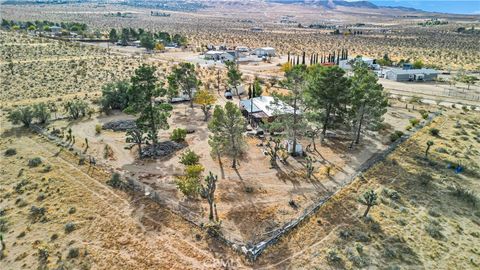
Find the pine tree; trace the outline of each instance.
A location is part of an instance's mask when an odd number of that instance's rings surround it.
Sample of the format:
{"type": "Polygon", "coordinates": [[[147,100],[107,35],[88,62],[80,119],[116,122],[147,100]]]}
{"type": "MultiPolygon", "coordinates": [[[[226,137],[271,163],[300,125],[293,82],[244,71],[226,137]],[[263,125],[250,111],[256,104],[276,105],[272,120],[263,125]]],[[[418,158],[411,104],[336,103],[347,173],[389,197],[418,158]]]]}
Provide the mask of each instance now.
{"type": "Polygon", "coordinates": [[[168,89],[169,96],[172,97],[176,96],[180,93],[188,95],[191,109],[193,106],[193,96],[197,89],[200,84],[200,81],[197,77],[194,64],[190,63],[184,62],[173,68],[171,72],[167,78],[169,84],[168,89]]]}

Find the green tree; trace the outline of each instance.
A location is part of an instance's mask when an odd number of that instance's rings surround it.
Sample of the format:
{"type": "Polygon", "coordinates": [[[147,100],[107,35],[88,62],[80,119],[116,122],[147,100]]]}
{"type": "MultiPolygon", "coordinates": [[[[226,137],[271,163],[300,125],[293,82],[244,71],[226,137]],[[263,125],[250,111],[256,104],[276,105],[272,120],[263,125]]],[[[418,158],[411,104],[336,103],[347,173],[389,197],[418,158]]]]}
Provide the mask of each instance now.
{"type": "Polygon", "coordinates": [[[479,80],[476,76],[471,75],[467,75],[463,74],[462,75],[461,74],[457,80],[460,82],[467,84],[467,89],[469,90],[471,85],[475,84],[475,82],[479,80]]]}
{"type": "Polygon", "coordinates": [[[135,143],[138,147],[138,151],[139,157],[141,160],[142,156],[142,144],[146,143],[148,138],[144,131],[144,130],[137,128],[133,128],[135,129],[131,129],[127,130],[126,135],[126,142],[129,143],[135,143]]]}
{"type": "Polygon", "coordinates": [[[354,74],[351,79],[350,96],[350,111],[352,120],[351,122],[354,132],[354,138],[352,141],[351,147],[353,147],[353,143],[358,144],[360,141],[360,136],[362,129],[375,129],[383,120],[383,115],[387,112],[388,100],[387,96],[383,89],[382,85],[378,83],[378,79],[376,75],[368,69],[368,67],[364,64],[359,63],[354,68],[354,74]]]}
{"type": "Polygon", "coordinates": [[[47,104],[45,103],[38,103],[33,106],[34,116],[38,120],[40,124],[44,124],[50,119],[51,115],[51,113],[47,104]]]}
{"type": "Polygon", "coordinates": [[[236,168],[237,164],[237,160],[244,151],[244,147],[245,143],[243,133],[245,129],[245,121],[239,108],[231,102],[227,102],[224,108],[218,105],[215,107],[213,116],[208,126],[213,135],[211,138],[217,146],[221,148],[220,152],[225,154],[232,158],[232,167],[236,168]]]}
{"type": "Polygon", "coordinates": [[[422,60],[418,60],[414,61],[414,62],[412,66],[415,69],[420,69],[424,67],[424,64],[422,60]]]}
{"type": "Polygon", "coordinates": [[[119,37],[118,39],[118,35],[117,32],[115,28],[112,28],[109,33],[109,38],[110,42],[114,43],[118,41],[119,37]]]}
{"type": "Polygon", "coordinates": [[[74,99],[75,100],[68,101],[64,104],[64,108],[67,113],[72,119],[77,119],[81,117],[85,117],[88,113],[89,109],[88,103],[82,100],[74,99]]]}
{"type": "Polygon", "coordinates": [[[184,94],[188,95],[189,99],[190,105],[193,109],[193,96],[197,89],[200,84],[199,80],[196,73],[194,64],[185,62],[174,67],[168,77],[167,76],[169,87],[169,95],[172,97],[176,95],[180,92],[184,94]]]}
{"type": "Polygon", "coordinates": [[[200,159],[200,156],[198,155],[193,151],[189,149],[183,153],[182,154],[180,158],[180,163],[186,166],[198,164],[200,159]]]}
{"type": "Polygon", "coordinates": [[[129,95],[128,93],[130,85],[128,81],[118,81],[114,82],[108,83],[102,87],[102,96],[100,102],[102,110],[107,113],[113,110],[123,110],[128,107],[129,99],[129,95]]]}
{"type": "Polygon", "coordinates": [[[309,72],[309,77],[305,93],[306,95],[306,105],[315,110],[322,110],[322,141],[325,136],[327,129],[330,125],[332,121],[333,115],[341,118],[347,107],[349,87],[350,83],[349,79],[345,77],[345,71],[337,66],[327,67],[317,66],[312,67],[309,72]]]}
{"type": "Polygon", "coordinates": [[[260,80],[258,77],[255,77],[253,85],[253,89],[252,93],[253,97],[257,97],[261,96],[263,92],[260,80]]]}
{"type": "Polygon", "coordinates": [[[155,46],[155,41],[152,34],[149,32],[145,33],[143,33],[140,37],[140,45],[148,50],[148,51],[153,50],[153,49],[155,46]]]}
{"type": "Polygon", "coordinates": [[[228,83],[234,88],[237,93],[237,94],[240,98],[240,94],[237,87],[241,84],[242,80],[242,73],[239,71],[238,66],[234,61],[226,61],[225,64],[227,68],[227,73],[228,83]]]}
{"type": "Polygon", "coordinates": [[[168,119],[170,116],[170,112],[172,109],[172,105],[163,103],[161,104],[155,104],[155,98],[165,95],[165,90],[157,85],[157,78],[155,74],[156,70],[155,66],[149,66],[144,64],[135,70],[134,74],[131,78],[131,86],[129,90],[129,105],[126,111],[130,113],[139,113],[139,117],[136,121],[137,126],[148,133],[149,140],[155,145],[158,143],[158,129],[169,129],[168,119]]]}
{"type": "Polygon", "coordinates": [[[29,127],[34,117],[34,112],[30,106],[24,106],[13,110],[8,113],[7,119],[13,124],[17,124],[22,123],[25,127],[29,127]]]}
{"type": "Polygon", "coordinates": [[[360,200],[361,203],[367,206],[366,210],[363,215],[363,217],[366,217],[368,214],[370,210],[370,208],[377,204],[377,195],[373,190],[369,190],[365,192],[360,200]]]}
{"type": "Polygon", "coordinates": [[[191,197],[195,197],[200,192],[201,186],[200,179],[202,174],[204,170],[203,166],[199,164],[189,165],[185,167],[183,175],[176,177],[176,183],[179,190],[186,196],[191,197]]]}
{"type": "Polygon", "coordinates": [[[304,102],[304,92],[307,73],[306,65],[297,65],[285,71],[285,80],[281,82],[282,86],[289,90],[287,94],[273,94],[274,100],[272,106],[277,117],[275,119],[276,124],[287,130],[288,136],[292,141],[292,155],[296,154],[295,150],[299,136],[303,135],[306,127],[305,118],[301,116],[305,109],[304,102]]]}

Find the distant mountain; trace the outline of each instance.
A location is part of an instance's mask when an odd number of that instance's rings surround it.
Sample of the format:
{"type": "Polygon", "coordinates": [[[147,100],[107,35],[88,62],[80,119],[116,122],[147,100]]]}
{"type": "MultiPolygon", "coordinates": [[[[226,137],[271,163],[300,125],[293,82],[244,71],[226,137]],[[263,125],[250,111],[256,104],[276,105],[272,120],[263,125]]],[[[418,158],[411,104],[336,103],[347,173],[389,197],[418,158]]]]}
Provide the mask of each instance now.
{"type": "Polygon", "coordinates": [[[360,8],[367,8],[374,9],[378,8],[378,6],[368,1],[354,1],[334,0],[269,0],[269,2],[281,3],[286,4],[298,4],[315,5],[324,6],[324,7],[333,9],[337,6],[353,7],[360,8]]]}

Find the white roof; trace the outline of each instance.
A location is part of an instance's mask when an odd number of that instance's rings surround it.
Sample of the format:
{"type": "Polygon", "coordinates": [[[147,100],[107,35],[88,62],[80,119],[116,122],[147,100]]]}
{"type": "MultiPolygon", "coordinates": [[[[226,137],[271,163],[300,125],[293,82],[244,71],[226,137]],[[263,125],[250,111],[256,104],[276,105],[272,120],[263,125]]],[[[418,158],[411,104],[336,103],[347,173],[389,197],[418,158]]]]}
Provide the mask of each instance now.
{"type": "Polygon", "coordinates": [[[390,72],[392,72],[396,74],[438,74],[438,71],[437,71],[433,69],[422,68],[420,69],[406,69],[408,70],[402,69],[393,69],[387,70],[390,72]]]}
{"type": "Polygon", "coordinates": [[[291,113],[294,111],[292,107],[286,104],[279,100],[276,103],[274,97],[270,96],[259,96],[261,97],[257,97],[253,98],[253,103],[258,109],[262,111],[269,117],[276,115],[286,114],[291,113]]]}
{"type": "Polygon", "coordinates": [[[270,47],[263,47],[258,49],[265,50],[276,50],[274,48],[270,47]]]}
{"type": "Polygon", "coordinates": [[[218,51],[210,50],[212,51],[208,51],[204,54],[214,55],[218,54],[222,54],[226,52],[224,51],[218,51]]]}

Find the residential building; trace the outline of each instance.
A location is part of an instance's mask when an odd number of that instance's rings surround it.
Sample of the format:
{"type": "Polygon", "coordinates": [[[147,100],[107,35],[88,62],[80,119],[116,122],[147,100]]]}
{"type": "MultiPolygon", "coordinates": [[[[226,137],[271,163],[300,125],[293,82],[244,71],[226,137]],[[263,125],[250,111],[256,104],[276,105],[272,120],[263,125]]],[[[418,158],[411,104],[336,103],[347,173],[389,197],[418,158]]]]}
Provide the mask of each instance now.
{"type": "Polygon", "coordinates": [[[438,71],[431,69],[424,68],[420,69],[400,69],[396,68],[394,69],[390,69],[385,72],[385,78],[390,80],[397,81],[431,81],[436,79],[438,75],[438,71]]]}

